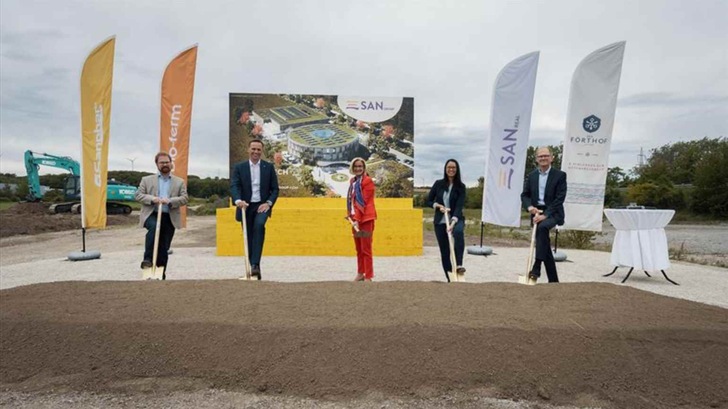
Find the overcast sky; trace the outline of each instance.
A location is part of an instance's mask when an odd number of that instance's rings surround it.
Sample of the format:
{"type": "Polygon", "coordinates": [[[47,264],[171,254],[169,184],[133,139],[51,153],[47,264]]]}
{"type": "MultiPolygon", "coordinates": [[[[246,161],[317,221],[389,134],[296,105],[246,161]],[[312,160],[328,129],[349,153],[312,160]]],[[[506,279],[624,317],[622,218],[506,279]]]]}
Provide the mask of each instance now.
{"type": "MultiPolygon", "coordinates": [[[[23,153],[26,149],[80,158],[79,75],[85,57],[102,40],[116,34],[109,170],[131,169],[132,158],[135,170],[154,171],[153,156],[158,148],[161,74],[169,61],[179,52],[198,42],[199,49],[192,122],[189,173],[204,176],[228,177],[228,93],[233,92],[287,93],[377,96],[406,96],[415,97],[416,185],[429,184],[441,175],[444,162],[449,156],[460,160],[465,181],[472,184],[482,175],[493,84],[498,71],[511,60],[530,51],[541,51],[536,85],[530,145],[557,144],[563,140],[571,75],[579,62],[589,53],[615,41],[627,41],[609,165],[630,169],[638,163],[640,149],[649,150],[671,142],[728,135],[728,0],[660,1],[656,0],[440,1],[345,0],[145,1],[57,1],[1,0],[0,11],[0,172],[24,174],[23,153]]],[[[40,173],[58,173],[45,167],[40,173]]]]}

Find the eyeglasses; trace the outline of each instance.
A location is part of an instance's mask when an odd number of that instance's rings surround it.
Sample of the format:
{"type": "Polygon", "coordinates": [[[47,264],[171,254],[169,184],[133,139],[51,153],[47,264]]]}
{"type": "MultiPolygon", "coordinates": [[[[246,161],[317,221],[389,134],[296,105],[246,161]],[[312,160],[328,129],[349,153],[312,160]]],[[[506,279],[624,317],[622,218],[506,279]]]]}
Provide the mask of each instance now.
{"type": "Polygon", "coordinates": [[[547,158],[551,157],[551,155],[538,155],[537,158],[547,158]]]}
{"type": "Polygon", "coordinates": [[[162,165],[169,164],[172,162],[166,161],[159,161],[158,164],[162,165]]]}

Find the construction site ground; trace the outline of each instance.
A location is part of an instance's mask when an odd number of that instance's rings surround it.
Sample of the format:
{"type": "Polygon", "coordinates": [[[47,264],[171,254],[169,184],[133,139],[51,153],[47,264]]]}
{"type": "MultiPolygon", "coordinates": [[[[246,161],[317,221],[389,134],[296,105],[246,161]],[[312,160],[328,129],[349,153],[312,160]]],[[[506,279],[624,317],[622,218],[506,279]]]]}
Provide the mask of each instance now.
{"type": "MultiPolygon", "coordinates": [[[[81,248],[80,222],[70,230],[41,227],[32,234],[5,234],[6,226],[35,217],[28,213],[8,217],[2,211],[0,223],[0,408],[142,407],[211,408],[223,407],[410,408],[728,408],[728,318],[728,269],[676,262],[665,272],[681,286],[668,283],[660,273],[633,272],[627,283],[621,284],[626,268],[609,277],[609,253],[566,249],[568,260],[558,265],[561,284],[518,285],[516,277],[524,271],[528,249],[521,243],[490,241],[496,253],[489,257],[466,255],[466,282],[446,284],[433,236],[426,231],[423,255],[414,257],[375,257],[375,282],[350,282],[356,271],[355,257],[263,257],[263,282],[238,280],[243,270],[242,257],[215,257],[215,217],[191,217],[187,228],[176,233],[166,282],[144,282],[139,268],[144,236],[135,216],[119,216],[108,229],[87,233],[87,248],[102,252],[99,260],[70,262],[65,255],[81,248]]],[[[54,216],[40,224],[53,224],[54,216]]]]}

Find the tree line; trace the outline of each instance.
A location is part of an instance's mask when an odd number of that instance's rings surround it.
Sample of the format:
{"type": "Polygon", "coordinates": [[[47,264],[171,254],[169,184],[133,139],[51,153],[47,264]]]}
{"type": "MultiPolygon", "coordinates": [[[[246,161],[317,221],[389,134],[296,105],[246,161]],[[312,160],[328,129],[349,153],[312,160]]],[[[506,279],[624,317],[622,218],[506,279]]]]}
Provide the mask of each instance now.
{"type": "Polygon", "coordinates": [[[644,165],[635,167],[631,173],[612,182],[627,187],[626,197],[628,201],[663,208],[689,211],[693,213],[724,219],[728,216],[728,137],[705,138],[698,140],[668,144],[652,150],[649,158],[644,165]]]}
{"type": "MultiPolygon", "coordinates": [[[[633,203],[650,207],[672,209],[681,212],[721,219],[728,217],[728,137],[711,138],[706,137],[699,140],[671,143],[651,150],[649,157],[643,165],[636,166],[629,171],[616,166],[608,169],[604,202],[605,207],[615,208],[633,203]]],[[[467,188],[466,208],[482,208],[482,199],[484,178],[480,177],[477,186],[467,188]]],[[[535,152],[538,147],[530,146],[527,151],[525,176],[536,168],[535,152]]],[[[549,146],[554,156],[553,166],[560,169],[563,150],[563,145],[549,146]]],[[[416,206],[422,206],[426,199],[426,193],[417,193],[414,198],[416,206]]]]}
{"type": "MultiPolygon", "coordinates": [[[[201,178],[195,175],[189,175],[187,184],[188,190],[188,194],[193,197],[202,198],[209,198],[215,195],[219,197],[229,196],[230,188],[229,179],[216,177],[212,178],[201,178]]],[[[17,201],[26,200],[29,192],[28,189],[27,177],[9,173],[0,174],[0,183],[18,186],[14,190],[7,186],[0,190],[0,200],[13,201],[17,201]]],[[[108,171],[108,179],[121,183],[133,186],[138,186],[142,178],[150,173],[146,172],[132,171],[108,171]]],[[[63,190],[65,181],[69,174],[49,174],[39,176],[40,184],[56,190],[63,190]]],[[[49,201],[54,201],[61,200],[57,192],[47,193],[49,201]]]]}
{"type": "MultiPolygon", "coordinates": [[[[645,163],[630,170],[613,167],[608,169],[604,202],[606,207],[618,207],[632,203],[659,208],[664,208],[722,219],[728,218],[728,137],[705,138],[698,140],[672,143],[653,149],[645,163]]],[[[204,198],[229,196],[229,180],[225,178],[202,178],[191,174],[188,178],[188,192],[192,197],[204,198]]],[[[8,186],[0,190],[0,200],[24,200],[28,194],[27,177],[13,174],[0,174],[0,183],[14,184],[19,187],[13,192],[8,186]]],[[[108,171],[108,177],[121,183],[138,186],[142,177],[149,173],[134,171],[108,171]]],[[[483,181],[481,176],[476,187],[468,187],[466,208],[480,208],[482,204],[483,181]]],[[[67,174],[40,175],[40,183],[53,189],[63,189],[67,174]]],[[[525,174],[536,168],[535,154],[536,146],[528,147],[525,174]]],[[[553,167],[560,168],[563,149],[559,146],[550,146],[554,157],[553,167]]],[[[423,206],[427,194],[415,193],[414,198],[415,206],[423,206]]],[[[401,182],[407,178],[394,179],[401,182]]]]}

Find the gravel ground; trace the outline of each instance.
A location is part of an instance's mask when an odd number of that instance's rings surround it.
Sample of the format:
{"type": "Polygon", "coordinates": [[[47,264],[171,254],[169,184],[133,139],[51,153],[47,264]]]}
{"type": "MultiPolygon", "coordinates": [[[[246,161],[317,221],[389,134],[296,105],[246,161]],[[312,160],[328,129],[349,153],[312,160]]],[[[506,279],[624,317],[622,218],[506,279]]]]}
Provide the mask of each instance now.
{"type": "MultiPolygon", "coordinates": [[[[291,408],[296,407],[327,408],[340,407],[363,408],[442,408],[449,407],[502,409],[616,407],[614,402],[601,402],[590,397],[571,401],[572,406],[557,406],[542,397],[537,401],[496,399],[490,390],[448,391],[429,394],[397,396],[375,392],[345,399],[329,396],[306,397],[223,390],[212,388],[201,390],[195,386],[166,388],[163,381],[128,386],[119,391],[86,391],[60,387],[28,391],[10,387],[0,379],[0,407],[16,408],[33,407],[43,408],[108,407],[119,408],[146,407],[205,408],[220,407],[291,408]]],[[[87,248],[101,251],[102,259],[82,262],[65,261],[67,253],[80,250],[81,238],[79,231],[48,233],[32,236],[16,236],[0,239],[0,290],[33,284],[66,281],[135,281],[140,279],[139,263],[141,256],[144,230],[114,225],[108,230],[88,232],[87,248]]],[[[670,285],[659,273],[648,277],[643,273],[635,271],[626,283],[619,284],[627,269],[609,277],[601,277],[612,270],[607,252],[566,250],[569,261],[558,264],[560,280],[565,283],[608,283],[618,287],[630,287],[670,297],[698,302],[728,309],[728,269],[675,262],[666,273],[681,286],[670,285]]],[[[192,217],[187,230],[179,231],[174,240],[169,271],[170,285],[172,280],[222,280],[239,278],[242,268],[241,258],[214,256],[214,217],[192,217]]],[[[354,257],[264,257],[262,267],[265,281],[282,282],[313,282],[348,281],[353,278],[356,263],[354,257]]],[[[514,283],[525,268],[527,248],[495,248],[495,254],[487,257],[465,255],[468,283],[514,283]]],[[[375,282],[410,281],[444,282],[436,247],[425,247],[422,257],[375,257],[375,282]]],[[[694,236],[718,243],[716,250],[725,252],[725,225],[699,227],[707,233],[694,236]]],[[[728,401],[715,401],[710,407],[728,407],[728,401]]]]}
{"type": "MultiPolygon", "coordinates": [[[[728,224],[724,223],[711,225],[679,224],[670,224],[665,228],[668,241],[668,246],[672,249],[679,249],[682,245],[688,253],[699,255],[709,254],[712,255],[722,255],[724,259],[728,260],[728,224]]],[[[610,246],[614,238],[615,230],[608,222],[603,227],[602,235],[598,236],[594,243],[604,244],[610,246]]]]}
{"type": "MultiPolygon", "coordinates": [[[[66,261],[67,253],[80,250],[81,236],[79,231],[49,233],[33,236],[16,236],[0,240],[0,289],[41,282],[80,280],[138,280],[141,274],[139,268],[143,247],[144,229],[116,226],[106,230],[88,232],[87,248],[101,251],[102,255],[98,260],[79,262],[66,261]]],[[[612,270],[607,252],[567,249],[568,261],[557,264],[561,282],[594,282],[628,286],[672,297],[680,298],[728,308],[728,269],[675,261],[666,274],[681,286],[669,284],[659,272],[649,277],[638,271],[634,271],[626,283],[620,284],[628,269],[623,268],[610,277],[601,277],[612,270]]],[[[168,270],[169,280],[227,279],[239,278],[242,271],[242,259],[237,257],[217,257],[213,246],[215,218],[211,217],[194,217],[189,219],[188,229],[179,231],[175,236],[168,270]]],[[[265,280],[286,282],[347,281],[353,278],[356,265],[355,257],[263,257],[262,267],[265,280]]],[[[467,269],[466,280],[473,283],[490,282],[516,282],[518,275],[525,271],[528,249],[524,247],[494,247],[494,255],[486,257],[466,255],[464,264],[467,269]]],[[[425,246],[421,257],[374,257],[375,281],[444,281],[444,275],[440,266],[439,253],[435,247],[425,246]]]]}

